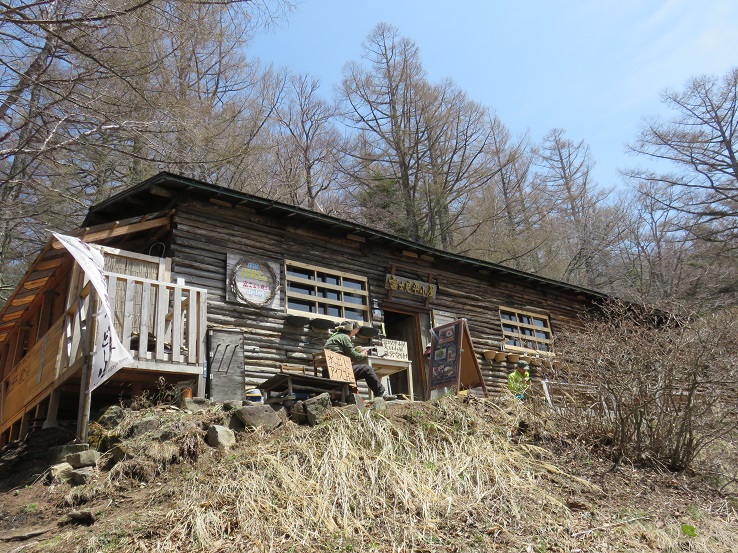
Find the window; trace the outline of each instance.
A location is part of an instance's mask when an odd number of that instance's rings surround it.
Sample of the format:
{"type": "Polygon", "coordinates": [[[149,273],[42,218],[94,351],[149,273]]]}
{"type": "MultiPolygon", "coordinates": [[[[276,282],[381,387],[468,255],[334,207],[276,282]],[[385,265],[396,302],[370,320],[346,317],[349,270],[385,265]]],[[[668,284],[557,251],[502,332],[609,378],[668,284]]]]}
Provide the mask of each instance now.
{"type": "Polygon", "coordinates": [[[289,261],[285,261],[285,282],[287,313],[303,315],[311,314],[317,317],[338,320],[355,320],[361,322],[369,322],[369,303],[367,278],[315,266],[289,261]]]}
{"type": "Polygon", "coordinates": [[[500,307],[500,316],[504,341],[506,348],[548,353],[552,351],[550,322],[548,316],[536,313],[505,307],[500,307]]]}

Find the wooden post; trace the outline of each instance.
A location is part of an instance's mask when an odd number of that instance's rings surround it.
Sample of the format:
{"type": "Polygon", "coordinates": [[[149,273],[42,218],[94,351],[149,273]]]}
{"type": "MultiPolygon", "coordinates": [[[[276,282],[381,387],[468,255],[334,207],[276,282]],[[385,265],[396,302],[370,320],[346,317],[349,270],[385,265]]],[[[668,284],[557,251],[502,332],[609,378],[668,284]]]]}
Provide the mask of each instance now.
{"type": "Polygon", "coordinates": [[[60,388],[55,388],[51,393],[49,400],[49,404],[47,409],[46,418],[41,428],[46,428],[53,427],[57,426],[58,422],[57,420],[59,403],[61,394],[60,388]]]}
{"type": "Polygon", "coordinates": [[[84,334],[81,338],[84,350],[83,351],[84,360],[81,378],[77,428],[77,438],[82,443],[86,443],[88,438],[88,430],[90,413],[91,395],[92,363],[94,354],[96,333],[97,320],[95,316],[97,295],[93,286],[91,288],[88,298],[88,310],[86,316],[86,322],[84,334]]]}

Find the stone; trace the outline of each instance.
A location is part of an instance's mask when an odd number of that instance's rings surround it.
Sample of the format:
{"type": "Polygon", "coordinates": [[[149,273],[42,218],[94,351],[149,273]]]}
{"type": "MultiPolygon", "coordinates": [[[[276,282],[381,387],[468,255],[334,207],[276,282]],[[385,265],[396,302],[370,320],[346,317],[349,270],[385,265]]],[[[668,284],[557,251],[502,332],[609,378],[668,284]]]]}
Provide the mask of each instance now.
{"type": "Polygon", "coordinates": [[[282,424],[286,424],[289,419],[288,410],[287,406],[275,404],[270,406],[279,417],[282,424]]]}
{"type": "Polygon", "coordinates": [[[356,405],[362,411],[367,407],[362,397],[357,393],[351,393],[347,398],[347,404],[352,405],[356,405]]]}
{"type": "Polygon", "coordinates": [[[378,397],[373,400],[372,405],[372,410],[376,411],[377,412],[385,412],[387,409],[387,404],[385,400],[380,397],[378,397]]]}
{"type": "Polygon", "coordinates": [[[340,412],[346,417],[354,419],[359,417],[361,413],[364,409],[355,404],[349,404],[340,408],[340,412]]]}
{"type": "Polygon", "coordinates": [[[97,422],[102,426],[108,428],[112,428],[121,423],[125,416],[125,412],[123,408],[117,405],[112,405],[106,409],[98,419],[97,422]]]}
{"type": "Polygon", "coordinates": [[[179,435],[179,432],[172,428],[165,428],[153,434],[152,438],[162,442],[168,441],[173,439],[179,435]]]}
{"type": "Polygon", "coordinates": [[[124,445],[119,444],[113,447],[111,451],[111,457],[115,463],[121,462],[121,461],[132,458],[132,456],[124,445]]]}
{"type": "Polygon", "coordinates": [[[88,467],[95,467],[100,457],[100,453],[95,450],[87,450],[67,455],[65,461],[75,468],[88,467]]]}
{"type": "Polygon", "coordinates": [[[72,482],[76,485],[83,485],[88,483],[94,478],[95,474],[95,469],[90,466],[74,469],[71,473],[71,478],[72,482]]]}
{"type": "Polygon", "coordinates": [[[298,400],[294,404],[290,410],[289,415],[290,420],[297,424],[307,424],[308,421],[304,405],[302,401],[298,400]]]}
{"type": "Polygon", "coordinates": [[[49,461],[51,465],[65,462],[67,456],[71,454],[84,451],[89,450],[89,445],[85,443],[83,444],[71,444],[49,448],[49,461]]]}
{"type": "Polygon", "coordinates": [[[214,448],[223,449],[227,449],[236,444],[235,434],[232,430],[220,425],[212,425],[208,430],[206,438],[207,444],[214,448]]]}
{"type": "Polygon", "coordinates": [[[54,465],[49,468],[48,477],[48,481],[52,483],[67,482],[71,479],[71,474],[74,469],[70,464],[66,462],[62,462],[54,465]]]}
{"type": "Polygon", "coordinates": [[[161,421],[155,416],[148,416],[134,423],[128,431],[126,437],[130,438],[137,437],[150,432],[153,432],[159,429],[161,425],[161,421]]]}
{"type": "Polygon", "coordinates": [[[330,395],[326,393],[324,393],[304,401],[305,410],[309,424],[312,426],[319,424],[324,420],[332,407],[330,395]]]}
{"type": "Polygon", "coordinates": [[[232,411],[241,407],[242,405],[242,401],[231,400],[229,401],[224,401],[222,405],[224,411],[229,412],[227,411],[232,411]]]}
{"type": "Polygon", "coordinates": [[[184,410],[194,412],[201,411],[208,407],[210,403],[208,399],[200,397],[193,398],[181,398],[180,407],[184,410]]]}
{"type": "Polygon", "coordinates": [[[274,429],[282,424],[282,420],[278,414],[268,405],[253,405],[246,406],[234,411],[234,415],[240,419],[246,428],[253,429],[261,427],[269,431],[274,429]]]}
{"type": "Polygon", "coordinates": [[[94,523],[96,519],[94,515],[91,511],[85,510],[71,510],[67,515],[70,521],[74,523],[81,524],[90,525],[94,523]]]}
{"type": "Polygon", "coordinates": [[[246,429],[245,425],[236,415],[231,415],[226,417],[227,427],[235,432],[240,432],[246,429]]]}

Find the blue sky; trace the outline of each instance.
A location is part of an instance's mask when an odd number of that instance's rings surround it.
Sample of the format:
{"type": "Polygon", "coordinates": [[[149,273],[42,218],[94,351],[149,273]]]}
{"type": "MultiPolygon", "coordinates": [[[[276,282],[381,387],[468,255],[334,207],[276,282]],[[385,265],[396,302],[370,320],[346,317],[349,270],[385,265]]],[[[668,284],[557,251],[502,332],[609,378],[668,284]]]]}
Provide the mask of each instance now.
{"type": "Polygon", "coordinates": [[[402,34],[414,40],[420,48],[422,62],[432,82],[449,76],[475,100],[493,109],[514,133],[528,132],[535,142],[552,128],[563,128],[570,139],[588,142],[595,163],[594,178],[604,187],[621,183],[616,169],[638,163],[624,153],[624,145],[634,138],[642,118],[664,111],[659,97],[665,88],[681,89],[690,77],[705,74],[721,76],[738,63],[736,36],[738,25],[738,2],[734,0],[618,0],[502,2],[498,0],[481,1],[393,0],[304,0],[285,23],[258,36],[250,51],[266,62],[320,78],[326,96],[332,96],[333,87],[340,82],[343,63],[360,58],[362,42],[377,23],[386,22],[397,26],[402,34]]]}

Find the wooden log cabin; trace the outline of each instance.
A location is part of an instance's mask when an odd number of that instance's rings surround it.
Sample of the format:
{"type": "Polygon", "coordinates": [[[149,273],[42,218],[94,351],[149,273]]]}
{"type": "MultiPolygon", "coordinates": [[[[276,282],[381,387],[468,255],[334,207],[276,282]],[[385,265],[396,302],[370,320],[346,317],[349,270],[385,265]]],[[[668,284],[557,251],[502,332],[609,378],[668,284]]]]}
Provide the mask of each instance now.
{"type": "MultiPolygon", "coordinates": [[[[494,394],[504,388],[512,354],[549,362],[553,356],[552,340],[558,329],[580,325],[580,315],[606,298],[602,293],[414,243],[364,225],[168,173],[161,173],[91,208],[81,228],[66,233],[101,249],[115,328],[133,360],[92,393],[93,410],[151,389],[161,382],[194,388],[194,394],[218,400],[242,398],[244,391],[283,370],[312,368],[312,360],[337,322],[354,319],[366,328],[359,340],[367,345],[383,337],[405,344],[412,371],[390,376],[392,392],[408,394],[412,386],[415,401],[431,398],[425,349],[431,340],[431,328],[465,317],[486,386],[494,394]]],[[[57,240],[50,239],[0,313],[0,444],[21,438],[32,428],[78,417],[85,350],[98,308],[90,304],[90,284],[76,262],[57,240]]]]}

